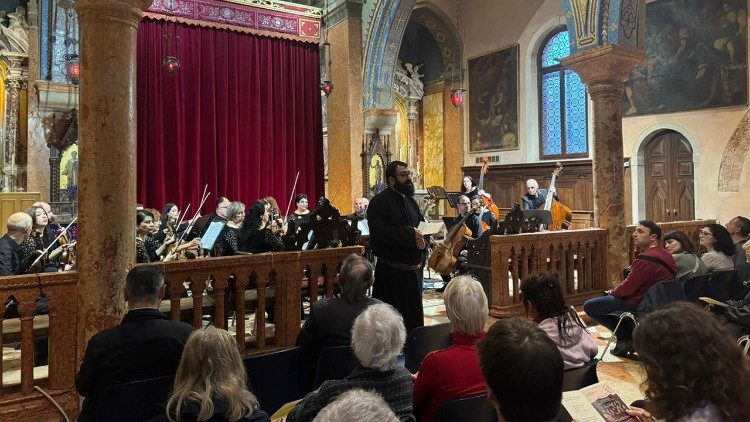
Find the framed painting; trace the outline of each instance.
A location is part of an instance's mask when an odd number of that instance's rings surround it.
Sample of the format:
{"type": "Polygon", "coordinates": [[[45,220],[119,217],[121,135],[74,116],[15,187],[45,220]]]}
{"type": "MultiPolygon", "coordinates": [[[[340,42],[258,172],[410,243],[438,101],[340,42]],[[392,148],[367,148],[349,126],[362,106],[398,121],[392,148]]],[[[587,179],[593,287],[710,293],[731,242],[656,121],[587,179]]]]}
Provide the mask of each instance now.
{"type": "Polygon", "coordinates": [[[468,60],[469,98],[469,149],[471,153],[483,151],[498,150],[514,150],[519,148],[518,133],[518,61],[519,49],[518,44],[510,47],[473,58],[468,60]]]}
{"type": "Polygon", "coordinates": [[[659,0],[646,4],[646,61],[633,70],[626,84],[626,95],[623,100],[623,115],[628,116],[676,112],[747,104],[747,23],[746,0],[659,0]]]}

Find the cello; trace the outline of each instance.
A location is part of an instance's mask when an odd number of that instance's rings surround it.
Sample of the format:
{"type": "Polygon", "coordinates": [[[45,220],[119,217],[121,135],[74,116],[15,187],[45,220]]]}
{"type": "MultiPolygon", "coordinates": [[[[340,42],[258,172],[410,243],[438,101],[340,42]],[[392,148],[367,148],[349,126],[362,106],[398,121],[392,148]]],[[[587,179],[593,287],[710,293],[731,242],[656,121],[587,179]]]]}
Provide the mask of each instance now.
{"type": "MultiPolygon", "coordinates": [[[[554,194],[548,191],[543,209],[551,212],[552,219],[552,223],[548,225],[547,230],[553,231],[565,229],[569,229],[572,219],[572,210],[555,199],[554,198],[554,194]]],[[[549,187],[551,188],[555,187],[556,179],[562,171],[562,166],[560,162],[556,162],[556,167],[552,174],[552,178],[549,187]]]]}
{"type": "MultiPolygon", "coordinates": [[[[487,210],[493,213],[495,217],[498,221],[500,218],[500,211],[494,202],[490,197],[484,195],[480,195],[487,210]]],[[[480,176],[477,188],[477,192],[483,191],[483,184],[485,175],[488,171],[489,163],[489,157],[484,155],[483,159],[483,163],[482,167],[480,171],[480,176]]],[[[485,231],[489,229],[489,224],[483,220],[481,221],[482,227],[482,231],[485,231]]]]}
{"type": "Polygon", "coordinates": [[[450,275],[455,269],[458,255],[466,243],[465,236],[471,236],[471,232],[465,224],[466,220],[476,212],[481,207],[475,207],[468,212],[459,222],[453,225],[447,234],[443,242],[437,245],[437,248],[433,251],[428,260],[429,267],[442,275],[450,275]]]}

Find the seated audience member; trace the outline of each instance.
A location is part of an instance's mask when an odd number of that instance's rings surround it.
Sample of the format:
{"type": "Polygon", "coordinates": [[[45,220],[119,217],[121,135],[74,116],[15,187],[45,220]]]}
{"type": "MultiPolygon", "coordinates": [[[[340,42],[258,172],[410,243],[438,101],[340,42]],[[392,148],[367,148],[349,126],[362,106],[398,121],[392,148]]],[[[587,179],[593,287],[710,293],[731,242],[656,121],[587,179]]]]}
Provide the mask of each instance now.
{"type": "Polygon", "coordinates": [[[166,405],[167,412],[159,420],[180,421],[236,421],[253,422],[270,421],[269,415],[259,409],[259,404],[256,398],[247,388],[247,374],[235,340],[226,330],[210,327],[194,331],[187,341],[175,378],[173,389],[166,405]]]}
{"type": "Polygon", "coordinates": [[[650,313],[640,321],[634,332],[634,345],[646,374],[645,391],[647,412],[641,409],[631,408],[630,414],[642,421],[654,420],[649,416],[668,421],[750,421],[750,363],[728,332],[709,312],[691,303],[677,302],[650,313]]]}
{"type": "Polygon", "coordinates": [[[664,237],[665,247],[672,255],[676,264],[676,278],[688,277],[705,274],[707,270],[703,260],[695,254],[693,244],[682,231],[673,231],[668,233],[664,237]]]}
{"type": "Polygon", "coordinates": [[[705,247],[707,252],[702,255],[701,258],[706,266],[708,272],[728,271],[734,269],[734,261],[733,259],[735,248],[730,235],[726,228],[718,224],[708,224],[702,228],[699,234],[699,239],[700,245],[705,247]]]}
{"type": "Polygon", "coordinates": [[[269,204],[263,200],[258,200],[253,205],[245,217],[242,230],[239,237],[241,250],[252,253],[259,253],[280,251],[283,247],[283,243],[280,237],[271,230],[269,204]]]}
{"type": "Polygon", "coordinates": [[[574,308],[566,305],[564,296],[556,273],[545,273],[529,277],[523,280],[520,287],[525,310],[539,326],[555,343],[560,351],[566,369],[582,367],[596,357],[598,348],[583,322],[579,317],[574,308]]]}
{"type": "Polygon", "coordinates": [[[368,306],[382,302],[376,299],[367,297],[367,292],[373,283],[373,267],[367,260],[353,253],[343,261],[339,274],[339,283],[342,289],[341,297],[326,298],[316,302],[311,306],[309,318],[305,322],[297,337],[296,345],[301,347],[305,360],[310,381],[314,377],[320,352],[327,347],[342,346],[347,346],[351,344],[351,338],[352,326],[356,317],[368,306]]]}
{"type": "Polygon", "coordinates": [[[446,313],[450,321],[453,338],[453,346],[443,350],[430,352],[422,361],[413,386],[413,405],[415,414],[423,421],[435,420],[440,407],[450,400],[482,394],[487,390],[479,364],[479,360],[476,350],[476,344],[485,337],[484,326],[488,313],[488,302],[481,284],[471,276],[463,275],[453,279],[446,289],[444,295],[446,313]]]}
{"type": "Polygon", "coordinates": [[[7,233],[0,240],[0,276],[20,275],[36,258],[38,254],[29,255],[22,258],[21,250],[21,246],[30,235],[32,228],[32,219],[26,212],[18,212],[13,214],[8,218],[7,225],[7,233]]]}
{"type": "Polygon", "coordinates": [[[286,420],[290,422],[311,420],[334,398],[345,392],[355,388],[363,388],[380,394],[399,418],[410,418],[412,411],[412,378],[408,370],[397,366],[397,357],[403,348],[406,337],[406,333],[402,316],[390,305],[381,303],[369,306],[356,318],[352,330],[352,348],[361,365],[343,380],[331,380],[324,382],[318,390],[310,393],[291,411],[286,420]]]}
{"type": "Polygon", "coordinates": [[[545,332],[536,326],[515,317],[498,321],[489,330],[484,340],[479,343],[478,350],[481,368],[487,385],[488,400],[492,403],[498,413],[498,419],[510,422],[519,421],[549,421],[554,420],[561,406],[563,374],[563,361],[557,347],[545,332]]]}
{"type": "Polygon", "coordinates": [[[370,422],[397,422],[399,419],[380,395],[361,389],[354,389],[342,394],[320,411],[312,422],[334,422],[347,421],[370,422]]]}
{"type": "MultiPolygon", "coordinates": [[[[648,220],[644,220],[639,222],[632,236],[635,244],[642,252],[635,259],[626,278],[611,291],[606,292],[604,296],[589,299],[584,304],[584,312],[598,323],[613,331],[617,325],[619,318],[608,314],[618,311],[636,311],[649,287],[660,281],[673,279],[676,274],[676,265],[673,257],[662,245],[660,240],[661,230],[656,224],[648,220]]],[[[632,352],[631,331],[632,327],[622,327],[617,334],[617,344],[611,353],[616,356],[625,356],[632,352]]]]}
{"type": "MultiPolygon", "coordinates": [[[[719,309],[720,312],[719,319],[726,323],[727,327],[732,334],[737,338],[750,333],[750,292],[741,300],[737,301],[731,300],[727,302],[729,307],[719,309]]],[[[746,242],[743,246],[743,251],[746,255],[746,262],[750,265],[750,242],[746,242]]]]}
{"type": "Polygon", "coordinates": [[[99,332],[89,340],[81,366],[75,381],[76,389],[81,396],[85,397],[79,420],[92,420],[96,417],[98,395],[106,388],[113,385],[174,374],[187,339],[193,329],[191,325],[181,322],[170,320],[157,309],[165,292],[164,276],[158,268],[148,265],[140,265],[131,269],[127,276],[125,294],[129,311],[118,326],[99,332]]]}
{"type": "Polygon", "coordinates": [[[726,227],[729,232],[735,247],[735,252],[733,256],[734,264],[735,269],[738,271],[737,275],[739,280],[746,280],[750,279],[750,265],[745,258],[745,252],[743,249],[744,244],[746,243],[750,234],[750,219],[741,216],[737,216],[729,221],[726,226],[726,227]]]}

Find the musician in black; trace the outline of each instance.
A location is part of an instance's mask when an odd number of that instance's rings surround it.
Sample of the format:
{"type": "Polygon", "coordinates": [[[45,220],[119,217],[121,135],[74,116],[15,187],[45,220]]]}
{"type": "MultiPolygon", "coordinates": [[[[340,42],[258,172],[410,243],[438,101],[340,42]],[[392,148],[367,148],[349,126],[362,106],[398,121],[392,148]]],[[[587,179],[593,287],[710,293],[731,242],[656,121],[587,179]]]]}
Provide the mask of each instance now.
{"type": "Polygon", "coordinates": [[[0,240],[0,276],[20,275],[36,256],[29,256],[24,259],[21,255],[20,245],[27,239],[32,229],[32,220],[28,214],[22,212],[18,212],[11,215],[7,222],[7,227],[8,231],[0,240]]]}
{"type": "Polygon", "coordinates": [[[422,272],[426,246],[426,239],[418,229],[419,221],[425,221],[413,196],[415,188],[411,180],[411,172],[405,162],[394,161],[388,164],[385,174],[388,187],[373,197],[367,211],[370,233],[371,245],[374,253],[378,258],[375,271],[375,280],[373,288],[373,297],[392,305],[402,314],[407,332],[424,325],[421,288],[422,284],[422,272]]]}
{"type": "Polygon", "coordinates": [[[526,183],[526,189],[527,193],[522,197],[523,209],[537,209],[545,204],[548,192],[551,192],[556,200],[559,200],[554,186],[547,189],[539,189],[539,183],[534,179],[529,179],[526,183]]]}

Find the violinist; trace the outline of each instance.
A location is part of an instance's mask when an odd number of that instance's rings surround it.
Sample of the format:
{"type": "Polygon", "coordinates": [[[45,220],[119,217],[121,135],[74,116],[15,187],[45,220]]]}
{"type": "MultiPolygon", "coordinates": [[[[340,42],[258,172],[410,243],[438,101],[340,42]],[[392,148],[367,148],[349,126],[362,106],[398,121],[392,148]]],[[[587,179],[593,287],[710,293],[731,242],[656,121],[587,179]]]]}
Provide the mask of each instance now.
{"type": "Polygon", "coordinates": [[[162,211],[161,220],[159,231],[156,236],[156,240],[163,241],[167,235],[171,234],[178,238],[180,237],[187,227],[189,223],[188,221],[181,222],[179,227],[176,227],[180,216],[180,209],[173,203],[167,203],[162,211]]]}
{"type": "Polygon", "coordinates": [[[245,215],[245,206],[242,202],[236,201],[230,203],[226,211],[227,220],[227,224],[220,234],[214,246],[214,252],[215,256],[234,256],[239,249],[239,237],[245,215]]]}
{"type": "Polygon", "coordinates": [[[176,241],[174,236],[166,237],[164,242],[160,242],[152,235],[155,226],[159,227],[154,223],[154,216],[150,211],[144,210],[138,210],[136,213],[136,263],[142,263],[159,262],[167,247],[176,241]]]}
{"type": "Polygon", "coordinates": [[[245,218],[240,236],[241,243],[240,244],[241,250],[252,253],[259,253],[280,251],[283,246],[281,239],[278,234],[274,233],[271,228],[270,212],[264,200],[259,200],[255,202],[245,218]]]}
{"type": "Polygon", "coordinates": [[[20,249],[21,244],[27,239],[31,232],[32,228],[32,220],[30,216],[23,212],[18,212],[11,215],[7,222],[7,232],[0,240],[0,276],[18,275],[23,273],[23,269],[27,268],[36,257],[36,254],[22,259],[20,249]]]}
{"type": "Polygon", "coordinates": [[[285,234],[287,228],[287,224],[283,221],[280,209],[277,202],[274,197],[268,196],[262,199],[268,204],[269,218],[269,228],[274,234],[281,235],[285,234]]]}
{"type": "MultiPolygon", "coordinates": [[[[36,259],[40,252],[49,249],[48,256],[40,261],[41,265],[32,272],[57,272],[60,267],[59,257],[65,252],[75,245],[75,243],[68,243],[61,245],[59,241],[55,241],[55,236],[49,226],[49,220],[48,215],[43,208],[32,206],[26,212],[32,219],[32,231],[30,235],[21,245],[21,253],[23,258],[33,257],[32,261],[36,259]]],[[[33,269],[27,267],[26,271],[33,269]]]]}
{"type": "Polygon", "coordinates": [[[310,223],[310,215],[308,199],[307,194],[301,193],[296,195],[294,201],[296,208],[287,218],[287,223],[289,226],[294,228],[294,233],[304,223],[310,223]]]}

